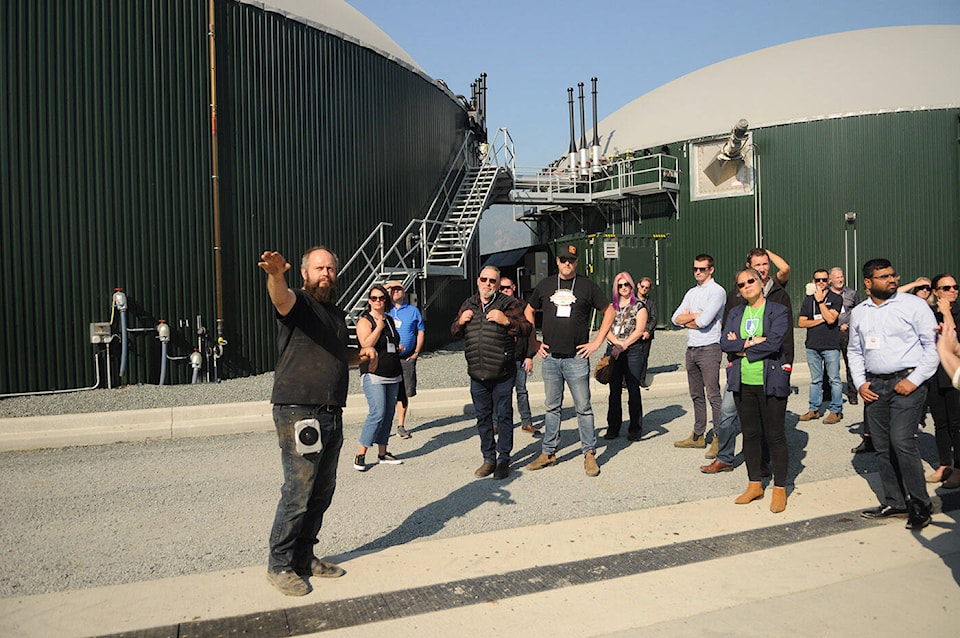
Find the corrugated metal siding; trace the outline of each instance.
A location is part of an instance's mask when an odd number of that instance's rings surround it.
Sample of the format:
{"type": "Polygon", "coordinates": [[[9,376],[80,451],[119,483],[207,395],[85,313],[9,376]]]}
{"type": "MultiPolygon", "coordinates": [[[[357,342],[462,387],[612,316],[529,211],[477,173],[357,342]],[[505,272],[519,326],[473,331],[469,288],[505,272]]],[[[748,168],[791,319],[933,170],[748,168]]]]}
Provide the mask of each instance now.
{"type": "MultiPolygon", "coordinates": [[[[0,394],[88,386],[94,378],[88,323],[109,320],[112,289],[121,285],[130,294],[132,326],[150,326],[163,317],[175,328],[173,354],[188,354],[199,314],[208,328],[215,324],[214,256],[210,182],[209,75],[206,3],[158,0],[77,3],[69,0],[17,0],[0,5],[3,38],[0,80],[6,97],[0,101],[0,243],[9,255],[0,340],[0,394]]],[[[227,373],[234,375],[273,369],[275,328],[256,259],[264,248],[281,249],[295,264],[307,246],[324,242],[346,257],[382,218],[403,224],[426,207],[465,128],[465,113],[452,99],[420,76],[368,50],[255,7],[220,0],[217,4],[217,35],[221,202],[227,373]]],[[[152,333],[133,336],[127,382],[157,382],[160,349],[152,333]]],[[[186,366],[171,365],[172,382],[187,380],[186,366]]]]}

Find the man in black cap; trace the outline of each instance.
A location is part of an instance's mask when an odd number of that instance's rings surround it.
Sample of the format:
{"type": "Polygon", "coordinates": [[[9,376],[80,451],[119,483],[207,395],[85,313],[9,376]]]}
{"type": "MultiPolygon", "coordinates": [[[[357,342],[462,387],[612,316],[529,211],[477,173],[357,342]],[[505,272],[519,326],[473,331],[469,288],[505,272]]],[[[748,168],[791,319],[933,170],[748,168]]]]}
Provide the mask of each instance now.
{"type": "Polygon", "coordinates": [[[542,373],[546,397],[544,422],[545,430],[541,455],[525,467],[530,470],[537,470],[557,464],[556,452],[558,448],[564,381],[568,386],[573,397],[578,418],[579,431],[585,471],[588,476],[597,476],[599,472],[595,451],[596,439],[589,384],[591,369],[589,358],[603,344],[615,318],[615,312],[609,300],[597,284],[586,278],[576,276],[577,248],[573,245],[564,245],[558,249],[556,261],[559,273],[555,276],[542,280],[530,294],[526,311],[527,320],[533,324],[535,310],[543,311],[542,335],[544,340],[537,355],[544,359],[542,373]],[[589,341],[591,312],[595,309],[603,313],[602,323],[594,339],[589,341]]]}

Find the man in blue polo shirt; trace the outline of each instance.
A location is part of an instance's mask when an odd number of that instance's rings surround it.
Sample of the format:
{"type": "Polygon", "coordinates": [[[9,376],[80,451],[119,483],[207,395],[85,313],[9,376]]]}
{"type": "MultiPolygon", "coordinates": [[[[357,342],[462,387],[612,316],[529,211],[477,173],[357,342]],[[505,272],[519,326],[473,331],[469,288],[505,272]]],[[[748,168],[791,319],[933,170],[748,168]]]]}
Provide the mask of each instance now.
{"type": "Polygon", "coordinates": [[[385,286],[390,294],[393,306],[389,313],[393,320],[400,337],[401,349],[401,363],[403,374],[403,381],[396,411],[398,420],[397,435],[405,439],[412,437],[405,428],[405,421],[410,398],[417,394],[417,385],[416,364],[424,344],[425,331],[422,315],[417,307],[406,303],[406,295],[402,282],[396,280],[387,282],[385,286]]]}

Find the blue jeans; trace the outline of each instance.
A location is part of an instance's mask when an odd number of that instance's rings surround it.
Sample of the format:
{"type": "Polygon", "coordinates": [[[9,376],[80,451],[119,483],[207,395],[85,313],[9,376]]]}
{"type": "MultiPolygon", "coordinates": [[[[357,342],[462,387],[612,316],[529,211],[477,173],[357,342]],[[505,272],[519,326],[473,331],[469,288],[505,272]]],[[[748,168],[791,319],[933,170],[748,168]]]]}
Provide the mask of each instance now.
{"type": "Polygon", "coordinates": [[[741,432],[741,424],[733,393],[728,388],[723,392],[719,420],[716,433],[718,444],[718,451],[717,460],[728,465],[733,465],[734,461],[737,437],[741,432]]]}
{"type": "Polygon", "coordinates": [[[517,370],[515,382],[518,412],[519,412],[521,425],[532,425],[532,416],[526,384],[528,375],[523,366],[523,360],[517,363],[517,370]]]}
{"type": "Polygon", "coordinates": [[[878,400],[864,404],[865,419],[869,419],[872,439],[877,455],[879,472],[884,493],[884,503],[897,508],[907,508],[906,497],[925,506],[930,503],[917,442],[917,427],[925,405],[927,393],[927,385],[921,385],[906,397],[895,392],[894,388],[900,379],[879,379],[868,375],[867,379],[870,383],[870,390],[879,395],[878,400]]]}
{"type": "Polygon", "coordinates": [[[323,516],[330,504],[336,487],[336,477],[339,455],[343,443],[342,414],[340,408],[325,409],[319,406],[296,406],[274,405],[273,414],[279,443],[284,480],[270,536],[269,572],[277,572],[293,569],[295,565],[307,564],[313,556],[313,548],[323,521],[323,516]],[[323,449],[318,453],[301,456],[296,452],[294,426],[298,420],[316,418],[319,422],[323,449]]]}
{"type": "Polygon", "coordinates": [[[594,424],[594,417],[590,400],[591,396],[589,382],[591,371],[591,365],[588,359],[577,357],[559,359],[549,356],[543,360],[542,372],[545,394],[545,412],[544,421],[545,431],[542,446],[543,453],[553,455],[559,448],[561,413],[564,383],[569,387],[576,409],[582,454],[596,449],[596,434],[594,424]]]}
{"type": "Polygon", "coordinates": [[[369,373],[361,376],[362,386],[368,405],[368,414],[362,428],[359,440],[361,446],[369,448],[375,444],[386,446],[388,441],[395,411],[400,383],[382,384],[372,384],[369,373]]]}
{"type": "MultiPolygon", "coordinates": [[[[622,390],[625,379],[628,395],[629,433],[638,434],[642,431],[642,400],[640,390],[641,376],[641,369],[643,365],[644,353],[639,343],[635,343],[615,359],[611,358],[612,373],[609,384],[609,397],[607,423],[609,433],[618,435],[622,422],[622,390]]],[[[612,353],[612,347],[608,347],[607,354],[612,353]]]]}
{"type": "Polygon", "coordinates": [[[811,380],[809,392],[809,410],[819,413],[823,400],[823,369],[825,365],[831,391],[830,403],[828,409],[833,414],[842,414],[843,383],[840,377],[840,366],[841,354],[839,350],[826,350],[820,351],[806,348],[806,356],[811,376],[811,380]]]}
{"type": "Polygon", "coordinates": [[[512,394],[514,386],[514,377],[510,376],[504,379],[488,381],[479,381],[471,379],[470,391],[477,418],[477,427],[480,440],[481,453],[485,461],[509,464],[513,445],[513,423],[512,394]],[[498,434],[494,435],[493,428],[495,414],[498,425],[498,434]]]}

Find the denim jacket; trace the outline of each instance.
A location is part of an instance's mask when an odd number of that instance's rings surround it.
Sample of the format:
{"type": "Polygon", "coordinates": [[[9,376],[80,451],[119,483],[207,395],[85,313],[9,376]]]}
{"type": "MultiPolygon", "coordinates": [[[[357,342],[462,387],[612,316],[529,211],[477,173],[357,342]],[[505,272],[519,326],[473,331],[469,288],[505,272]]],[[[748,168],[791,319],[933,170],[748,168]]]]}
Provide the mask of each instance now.
{"type": "MultiPolygon", "coordinates": [[[[788,331],[791,319],[788,310],[784,305],[767,300],[763,315],[763,329],[765,341],[744,350],[745,340],[739,336],[741,323],[746,306],[742,305],[732,308],[729,312],[720,341],[721,349],[727,353],[737,353],[745,350],[745,357],[751,362],[764,359],[763,377],[765,395],[786,398],[790,393],[790,372],[782,367],[785,362],[783,354],[784,337],[788,331]],[[738,336],[734,339],[728,340],[727,335],[731,332],[738,336]]],[[[727,364],[727,387],[733,392],[740,392],[741,374],[740,362],[743,357],[738,357],[727,364]]]]}

